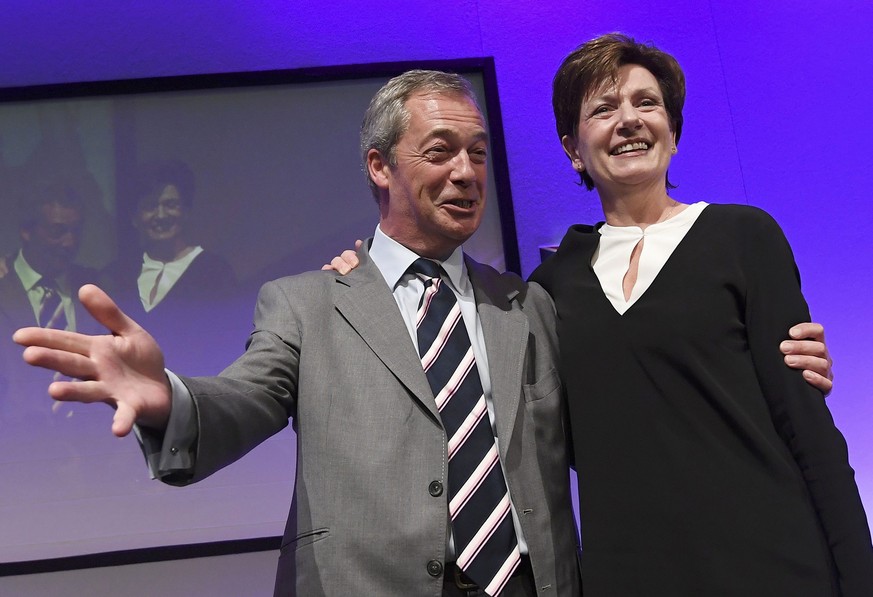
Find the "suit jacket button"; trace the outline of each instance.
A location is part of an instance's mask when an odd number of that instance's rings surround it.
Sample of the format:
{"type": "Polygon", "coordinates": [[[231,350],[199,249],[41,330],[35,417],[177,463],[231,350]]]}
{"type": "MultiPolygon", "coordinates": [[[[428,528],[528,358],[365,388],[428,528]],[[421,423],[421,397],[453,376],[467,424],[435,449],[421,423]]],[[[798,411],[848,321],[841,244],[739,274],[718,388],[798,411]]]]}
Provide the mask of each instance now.
{"type": "Polygon", "coordinates": [[[434,497],[438,497],[442,495],[443,491],[443,484],[437,480],[433,480],[429,485],[428,490],[430,495],[434,497]]]}
{"type": "Polygon", "coordinates": [[[432,560],[427,563],[427,570],[429,575],[433,577],[437,577],[441,575],[443,571],[443,567],[440,561],[436,560],[432,560]]]}

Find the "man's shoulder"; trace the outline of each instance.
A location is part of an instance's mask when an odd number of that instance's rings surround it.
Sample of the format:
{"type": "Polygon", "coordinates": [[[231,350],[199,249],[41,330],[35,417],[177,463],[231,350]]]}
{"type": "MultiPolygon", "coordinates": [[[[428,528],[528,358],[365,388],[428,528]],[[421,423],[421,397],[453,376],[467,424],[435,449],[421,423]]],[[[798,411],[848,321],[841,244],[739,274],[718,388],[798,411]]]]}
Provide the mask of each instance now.
{"type": "Polygon", "coordinates": [[[527,284],[522,278],[513,272],[501,272],[490,265],[479,262],[465,255],[465,261],[471,281],[475,288],[480,289],[485,288],[492,291],[501,293],[507,293],[515,291],[522,293],[526,292],[527,284]]]}
{"type": "Polygon", "coordinates": [[[390,295],[384,280],[375,268],[365,267],[363,265],[346,275],[342,275],[335,271],[307,271],[302,273],[276,278],[261,285],[261,292],[277,292],[285,294],[292,298],[298,298],[302,300],[312,299],[313,296],[335,295],[351,288],[376,282],[383,284],[390,295]]]}
{"type": "Polygon", "coordinates": [[[305,272],[281,277],[267,281],[262,286],[262,290],[273,288],[285,291],[302,292],[318,290],[323,290],[336,283],[336,279],[340,276],[336,272],[322,271],[308,271],[305,272]]]}
{"type": "Polygon", "coordinates": [[[491,266],[477,262],[467,257],[467,265],[473,285],[477,292],[485,291],[491,294],[506,297],[512,301],[516,301],[519,305],[536,304],[548,309],[552,309],[552,299],[541,285],[535,282],[527,282],[514,272],[500,272],[491,266]]]}

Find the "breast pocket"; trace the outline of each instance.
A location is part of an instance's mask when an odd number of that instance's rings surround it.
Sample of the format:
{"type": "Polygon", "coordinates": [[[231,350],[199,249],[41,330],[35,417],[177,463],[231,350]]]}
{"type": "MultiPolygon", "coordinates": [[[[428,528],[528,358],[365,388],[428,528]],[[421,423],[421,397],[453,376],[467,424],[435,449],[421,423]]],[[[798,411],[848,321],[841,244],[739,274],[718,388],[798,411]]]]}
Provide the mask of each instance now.
{"type": "Polygon", "coordinates": [[[529,403],[553,397],[559,400],[562,386],[560,376],[555,368],[551,368],[547,373],[531,384],[526,384],[522,386],[525,402],[529,403]]]}

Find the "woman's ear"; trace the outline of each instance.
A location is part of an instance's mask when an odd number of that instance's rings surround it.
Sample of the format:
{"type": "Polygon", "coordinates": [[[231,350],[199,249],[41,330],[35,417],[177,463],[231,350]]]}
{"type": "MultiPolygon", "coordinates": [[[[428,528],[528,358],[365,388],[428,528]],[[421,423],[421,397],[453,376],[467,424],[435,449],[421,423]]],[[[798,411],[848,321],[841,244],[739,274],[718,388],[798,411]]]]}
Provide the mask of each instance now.
{"type": "Polygon", "coordinates": [[[566,135],[561,138],[561,143],[565,153],[571,161],[572,167],[578,172],[582,173],[585,169],[584,163],[578,151],[575,139],[568,135],[566,135]]]}

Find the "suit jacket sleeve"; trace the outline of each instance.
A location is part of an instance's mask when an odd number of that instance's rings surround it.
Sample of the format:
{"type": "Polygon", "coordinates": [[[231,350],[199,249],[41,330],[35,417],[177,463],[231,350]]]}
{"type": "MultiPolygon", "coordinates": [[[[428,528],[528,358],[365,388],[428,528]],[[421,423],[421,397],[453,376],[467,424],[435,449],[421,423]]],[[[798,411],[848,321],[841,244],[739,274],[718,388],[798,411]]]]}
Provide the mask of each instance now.
{"type": "Polygon", "coordinates": [[[248,341],[245,352],[217,377],[179,377],[194,397],[198,432],[192,467],[185,482],[197,482],[241,457],[269,437],[283,429],[296,411],[297,382],[300,347],[300,334],[295,318],[293,301],[281,284],[274,281],[264,285],[259,293],[255,316],[255,328],[248,341]]]}

